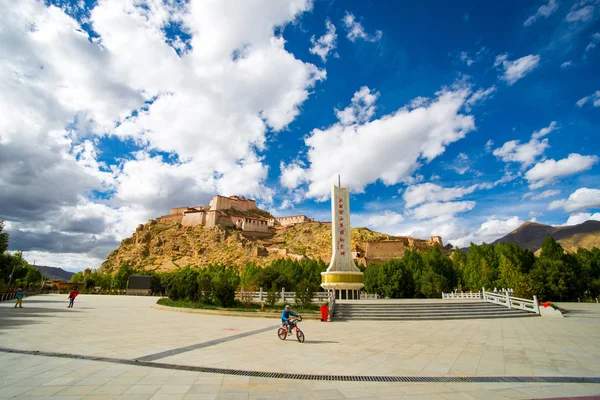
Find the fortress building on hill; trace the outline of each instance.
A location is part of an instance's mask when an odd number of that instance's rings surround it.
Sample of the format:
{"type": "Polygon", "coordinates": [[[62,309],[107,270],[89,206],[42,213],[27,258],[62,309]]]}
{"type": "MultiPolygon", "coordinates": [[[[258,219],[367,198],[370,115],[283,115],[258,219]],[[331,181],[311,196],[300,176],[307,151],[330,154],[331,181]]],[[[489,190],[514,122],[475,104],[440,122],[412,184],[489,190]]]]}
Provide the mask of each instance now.
{"type": "Polygon", "coordinates": [[[380,262],[389,260],[395,258],[401,258],[407,250],[416,249],[420,251],[426,251],[433,247],[444,248],[441,236],[431,236],[429,240],[418,239],[410,237],[403,237],[396,237],[392,240],[362,242],[358,242],[355,247],[355,251],[352,254],[354,259],[360,264],[366,266],[375,262],[380,262]]]}
{"type": "Polygon", "coordinates": [[[262,214],[268,214],[258,209],[256,205],[256,201],[252,199],[247,199],[243,196],[231,196],[227,197],[219,195],[215,195],[210,202],[208,207],[203,206],[187,207],[179,207],[171,209],[169,215],[161,216],[157,220],[163,222],[176,221],[181,222],[182,226],[187,226],[191,227],[200,225],[210,227],[220,226],[221,227],[234,227],[246,232],[253,232],[272,233],[274,226],[291,226],[299,223],[312,222],[315,220],[304,215],[290,216],[278,218],[266,218],[259,215],[262,214]]]}

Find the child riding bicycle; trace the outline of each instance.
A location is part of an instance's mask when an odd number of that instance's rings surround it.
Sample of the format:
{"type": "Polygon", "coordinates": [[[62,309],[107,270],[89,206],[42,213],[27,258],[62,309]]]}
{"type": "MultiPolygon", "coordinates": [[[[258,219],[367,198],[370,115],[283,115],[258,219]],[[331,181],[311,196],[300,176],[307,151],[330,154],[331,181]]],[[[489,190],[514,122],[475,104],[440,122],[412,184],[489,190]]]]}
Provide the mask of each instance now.
{"type": "Polygon", "coordinates": [[[296,317],[300,317],[300,316],[292,311],[290,305],[286,305],[284,311],[283,309],[281,317],[282,321],[282,324],[287,327],[288,331],[288,335],[291,335],[292,330],[295,326],[295,323],[293,319],[290,319],[290,316],[296,317]]]}

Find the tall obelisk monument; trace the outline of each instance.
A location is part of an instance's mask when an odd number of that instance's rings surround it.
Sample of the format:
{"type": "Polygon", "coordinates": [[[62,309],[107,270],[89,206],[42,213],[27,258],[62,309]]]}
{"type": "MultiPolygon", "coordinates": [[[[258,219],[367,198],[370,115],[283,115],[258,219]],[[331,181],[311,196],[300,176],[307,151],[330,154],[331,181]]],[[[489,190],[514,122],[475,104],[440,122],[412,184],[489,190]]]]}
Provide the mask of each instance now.
{"type": "Polygon", "coordinates": [[[332,189],[332,255],[330,264],[326,272],[322,272],[322,287],[327,290],[335,290],[336,298],[341,299],[359,299],[359,290],[364,287],[363,280],[363,274],[355,265],[351,255],[350,222],[349,193],[349,188],[334,185],[332,189]]]}

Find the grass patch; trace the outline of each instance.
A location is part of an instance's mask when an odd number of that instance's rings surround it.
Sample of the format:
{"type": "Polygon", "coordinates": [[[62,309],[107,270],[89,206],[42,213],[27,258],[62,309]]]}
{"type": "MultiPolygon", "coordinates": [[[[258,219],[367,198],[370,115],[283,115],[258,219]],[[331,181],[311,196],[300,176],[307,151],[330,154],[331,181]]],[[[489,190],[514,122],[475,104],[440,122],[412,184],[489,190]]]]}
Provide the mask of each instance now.
{"type": "MultiPolygon", "coordinates": [[[[230,308],[226,308],[218,306],[217,305],[191,301],[187,300],[172,300],[168,298],[160,298],[157,302],[157,304],[170,307],[188,308],[225,311],[246,312],[275,313],[281,313],[284,308],[284,304],[278,304],[272,307],[265,305],[263,312],[261,309],[261,305],[258,303],[254,303],[246,307],[245,307],[240,304],[230,308]]],[[[320,309],[318,304],[313,304],[303,309],[299,307],[292,307],[292,310],[297,313],[304,314],[319,314],[320,309]]]]}

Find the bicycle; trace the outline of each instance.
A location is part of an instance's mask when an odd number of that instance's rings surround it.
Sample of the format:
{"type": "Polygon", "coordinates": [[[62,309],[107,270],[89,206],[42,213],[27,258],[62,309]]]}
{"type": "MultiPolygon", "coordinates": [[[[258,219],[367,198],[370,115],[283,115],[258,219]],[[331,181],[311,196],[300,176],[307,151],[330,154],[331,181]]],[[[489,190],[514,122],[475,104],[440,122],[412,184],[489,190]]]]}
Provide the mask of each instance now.
{"type": "Polygon", "coordinates": [[[284,325],[278,329],[278,336],[280,340],[285,340],[289,334],[290,336],[293,332],[294,328],[296,329],[296,334],[297,340],[301,343],[305,342],[305,337],[303,333],[298,326],[297,323],[302,321],[302,317],[298,316],[295,320],[289,320],[288,325],[284,325]]]}

